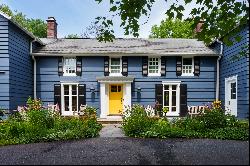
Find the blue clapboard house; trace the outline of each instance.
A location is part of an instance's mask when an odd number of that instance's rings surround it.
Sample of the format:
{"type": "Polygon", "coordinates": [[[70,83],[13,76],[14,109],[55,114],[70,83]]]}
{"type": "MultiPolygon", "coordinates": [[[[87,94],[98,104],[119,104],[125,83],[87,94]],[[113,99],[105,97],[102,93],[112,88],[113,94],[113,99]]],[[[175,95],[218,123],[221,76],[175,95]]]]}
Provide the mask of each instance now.
{"type": "Polygon", "coordinates": [[[1,13],[0,18],[0,109],[14,110],[20,105],[24,105],[28,97],[40,98],[45,105],[52,104],[59,104],[62,116],[71,116],[75,111],[79,111],[81,105],[87,105],[97,108],[98,117],[103,118],[120,116],[125,107],[138,103],[145,106],[150,105],[155,107],[156,101],[159,107],[168,108],[167,116],[172,117],[186,116],[188,106],[201,106],[221,99],[226,109],[239,118],[247,118],[249,103],[249,56],[245,57],[233,62],[229,60],[232,55],[240,51],[242,46],[249,44],[248,27],[242,27],[241,35],[245,38],[239,43],[235,43],[231,48],[217,42],[215,42],[208,47],[201,41],[194,39],[117,39],[110,43],[99,42],[95,39],[71,39],[57,38],[57,24],[55,18],[49,17],[47,21],[48,25],[47,38],[38,38],[22,28],[8,17],[1,13]]]}

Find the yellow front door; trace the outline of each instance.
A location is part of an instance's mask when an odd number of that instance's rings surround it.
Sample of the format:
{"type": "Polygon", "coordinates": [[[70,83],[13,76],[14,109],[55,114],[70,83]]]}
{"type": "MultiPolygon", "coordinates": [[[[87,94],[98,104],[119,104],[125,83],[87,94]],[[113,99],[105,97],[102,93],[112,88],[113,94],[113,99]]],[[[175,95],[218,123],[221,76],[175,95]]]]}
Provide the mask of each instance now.
{"type": "Polygon", "coordinates": [[[123,103],[123,86],[121,85],[110,85],[109,90],[109,115],[120,115],[122,113],[123,103]]]}

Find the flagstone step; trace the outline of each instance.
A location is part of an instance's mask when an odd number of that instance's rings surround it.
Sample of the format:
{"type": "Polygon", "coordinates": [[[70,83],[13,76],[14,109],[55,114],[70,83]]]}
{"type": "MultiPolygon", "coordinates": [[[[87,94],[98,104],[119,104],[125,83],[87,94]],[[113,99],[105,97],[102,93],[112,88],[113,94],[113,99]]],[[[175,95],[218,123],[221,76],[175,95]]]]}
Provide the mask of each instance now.
{"type": "Polygon", "coordinates": [[[97,118],[97,121],[101,123],[102,124],[121,124],[122,122],[122,118],[97,118]]]}

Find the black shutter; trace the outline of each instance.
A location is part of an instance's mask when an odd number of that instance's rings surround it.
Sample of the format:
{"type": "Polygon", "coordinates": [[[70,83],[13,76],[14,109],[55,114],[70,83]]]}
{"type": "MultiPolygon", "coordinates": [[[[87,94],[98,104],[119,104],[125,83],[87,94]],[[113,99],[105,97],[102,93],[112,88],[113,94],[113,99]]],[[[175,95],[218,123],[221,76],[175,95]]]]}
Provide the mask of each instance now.
{"type": "Polygon", "coordinates": [[[78,107],[80,108],[81,105],[86,105],[86,84],[81,84],[79,85],[78,86],[78,107]]]}
{"type": "Polygon", "coordinates": [[[58,75],[61,76],[63,75],[63,57],[58,57],[58,75]]]}
{"type": "Polygon", "coordinates": [[[176,57],[176,74],[177,76],[181,76],[182,74],[182,58],[183,57],[180,56],[176,57]]]}
{"type": "MultiPolygon", "coordinates": [[[[159,110],[162,111],[163,103],[163,85],[161,84],[155,84],[155,96],[156,108],[157,106],[156,111],[159,111],[159,110]]],[[[160,112],[156,112],[158,113],[160,112]]]]}
{"type": "Polygon", "coordinates": [[[122,75],[124,76],[128,76],[128,57],[122,57],[122,75]]]}
{"type": "Polygon", "coordinates": [[[109,76],[109,58],[110,57],[106,56],[104,58],[104,76],[109,76]]]}
{"type": "Polygon", "coordinates": [[[58,104],[61,111],[61,85],[59,84],[54,84],[54,103],[55,105],[58,104]]]}
{"type": "Polygon", "coordinates": [[[186,116],[188,112],[187,103],[187,84],[180,84],[180,116],[186,116]]]}
{"type": "Polygon", "coordinates": [[[143,76],[147,76],[148,74],[148,57],[142,57],[142,74],[143,76]]]}
{"type": "Polygon", "coordinates": [[[77,76],[81,76],[82,74],[82,57],[76,57],[76,74],[77,76]]]}
{"type": "Polygon", "coordinates": [[[161,76],[166,76],[166,58],[165,57],[161,57],[161,76]]]}
{"type": "Polygon", "coordinates": [[[199,76],[200,74],[200,57],[199,56],[195,56],[194,59],[194,74],[195,76],[199,76]]]}

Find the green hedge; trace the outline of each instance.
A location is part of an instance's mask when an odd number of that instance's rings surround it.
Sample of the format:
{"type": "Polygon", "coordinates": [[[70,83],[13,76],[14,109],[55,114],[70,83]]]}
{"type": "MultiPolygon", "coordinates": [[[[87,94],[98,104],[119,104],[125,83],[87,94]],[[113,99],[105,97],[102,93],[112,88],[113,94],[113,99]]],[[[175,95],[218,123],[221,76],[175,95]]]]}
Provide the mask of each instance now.
{"type": "Polygon", "coordinates": [[[126,111],[126,115],[130,116],[123,116],[123,124],[122,124],[125,135],[133,137],[145,137],[168,138],[205,138],[222,139],[245,140],[249,140],[249,121],[238,120],[233,116],[225,115],[222,109],[218,108],[209,109],[204,112],[206,113],[196,117],[191,118],[191,117],[180,118],[170,121],[166,118],[148,117],[143,107],[139,105],[135,105],[126,111]]]}

